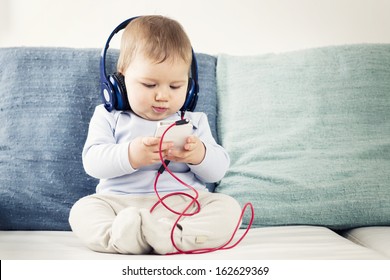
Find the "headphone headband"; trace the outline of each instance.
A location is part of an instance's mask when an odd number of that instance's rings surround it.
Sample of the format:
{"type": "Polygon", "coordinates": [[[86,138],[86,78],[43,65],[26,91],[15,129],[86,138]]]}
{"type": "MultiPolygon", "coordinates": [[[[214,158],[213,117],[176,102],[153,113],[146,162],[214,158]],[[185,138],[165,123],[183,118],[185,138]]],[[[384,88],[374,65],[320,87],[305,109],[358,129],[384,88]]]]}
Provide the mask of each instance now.
{"type": "MultiPolygon", "coordinates": [[[[130,104],[128,103],[127,92],[125,85],[124,78],[121,74],[115,73],[111,75],[107,75],[106,70],[106,56],[110,41],[114,35],[123,29],[134,19],[138,18],[138,16],[127,19],[119,24],[110,34],[103,49],[102,49],[100,61],[100,74],[101,94],[104,106],[110,113],[113,109],[120,110],[131,110],[130,104]]],[[[197,103],[199,90],[198,77],[198,69],[196,57],[192,48],[191,75],[188,86],[186,99],[180,111],[194,111],[197,103]]]]}
{"type": "Polygon", "coordinates": [[[113,30],[109,36],[103,49],[102,50],[101,54],[100,67],[100,76],[102,82],[104,79],[107,80],[107,78],[105,66],[106,54],[109,47],[109,44],[113,36],[120,31],[126,27],[128,23],[138,17],[132,17],[134,18],[130,18],[124,21],[120,24],[113,30]]]}

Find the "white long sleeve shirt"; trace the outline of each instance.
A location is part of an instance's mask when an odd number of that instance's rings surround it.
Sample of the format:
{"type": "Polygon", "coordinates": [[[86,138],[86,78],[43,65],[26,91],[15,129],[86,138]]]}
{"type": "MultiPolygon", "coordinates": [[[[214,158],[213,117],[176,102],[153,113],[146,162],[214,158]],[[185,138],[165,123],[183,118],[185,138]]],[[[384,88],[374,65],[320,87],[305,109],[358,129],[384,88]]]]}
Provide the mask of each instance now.
{"type": "MultiPolygon", "coordinates": [[[[108,112],[103,105],[97,106],[90,122],[88,136],[82,154],[84,169],[90,176],[100,179],[96,189],[96,193],[135,194],[146,194],[154,192],[154,183],[156,175],[161,163],[135,169],[131,165],[128,159],[128,147],[132,140],[138,137],[153,136],[156,129],[157,121],[151,121],[141,118],[129,111],[116,111],[108,112]]],[[[206,147],[205,159],[200,164],[195,165],[173,162],[169,163],[169,168],[178,177],[186,183],[199,190],[205,190],[205,183],[218,182],[225,174],[231,162],[225,149],[218,145],[212,135],[206,114],[198,112],[186,112],[185,118],[191,120],[193,125],[193,134],[199,137],[206,147]]],[[[183,191],[187,188],[175,180],[168,172],[163,172],[159,178],[158,187],[159,192],[183,191]]],[[[180,120],[179,112],[164,120],[180,120]]]]}

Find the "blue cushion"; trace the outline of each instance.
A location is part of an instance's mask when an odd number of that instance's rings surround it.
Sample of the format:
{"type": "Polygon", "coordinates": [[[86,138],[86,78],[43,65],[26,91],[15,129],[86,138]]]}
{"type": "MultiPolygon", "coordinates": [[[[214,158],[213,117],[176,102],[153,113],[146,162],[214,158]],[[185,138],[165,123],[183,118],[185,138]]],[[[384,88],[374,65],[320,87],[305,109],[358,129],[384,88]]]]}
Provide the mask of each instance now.
{"type": "MultiPolygon", "coordinates": [[[[89,121],[96,105],[100,103],[99,74],[100,49],[42,48],[1,48],[0,53],[0,120],[0,230],[70,230],[68,219],[69,210],[75,201],[81,197],[95,192],[97,181],[85,174],[81,160],[81,153],[87,133],[89,121]]],[[[201,90],[197,110],[205,111],[209,117],[213,132],[216,136],[216,120],[215,70],[216,58],[208,55],[198,54],[200,88],[201,90]]],[[[107,58],[107,73],[114,72],[118,54],[118,50],[109,50],[107,58]]]]}
{"type": "Polygon", "coordinates": [[[303,224],[328,226],[333,229],[342,229],[370,225],[390,225],[390,45],[377,45],[373,44],[330,47],[285,53],[253,56],[232,56],[222,55],[218,57],[217,71],[219,115],[218,119],[219,135],[222,143],[231,155],[231,168],[216,190],[237,198],[241,203],[252,202],[255,208],[255,226],[269,226],[303,224]]]}

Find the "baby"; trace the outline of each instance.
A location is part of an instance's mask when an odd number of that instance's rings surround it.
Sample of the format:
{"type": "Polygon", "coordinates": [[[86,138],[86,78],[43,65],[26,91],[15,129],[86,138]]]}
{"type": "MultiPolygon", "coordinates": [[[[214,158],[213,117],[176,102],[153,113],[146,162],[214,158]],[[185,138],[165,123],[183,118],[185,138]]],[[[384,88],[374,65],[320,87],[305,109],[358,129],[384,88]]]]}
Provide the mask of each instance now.
{"type": "Polygon", "coordinates": [[[128,254],[143,254],[152,253],[161,254],[197,252],[206,248],[217,248],[227,244],[239,222],[241,209],[237,201],[226,195],[208,192],[205,183],[221,181],[229,166],[229,157],[224,148],[217,144],[211,133],[207,117],[205,113],[185,111],[189,108],[183,107],[189,97],[189,89],[194,81],[190,79],[191,66],[196,63],[190,42],[181,25],[174,20],[161,16],[143,16],[130,20],[122,35],[119,59],[115,76],[123,86],[128,104],[127,108],[107,110],[104,105],[97,106],[90,122],[88,134],[82,155],[85,171],[90,175],[100,180],[95,194],[79,199],[71,209],[69,221],[73,231],[90,249],[101,252],[128,254]],[[175,147],[173,142],[165,141],[160,144],[160,137],[154,137],[157,123],[161,121],[177,121],[184,117],[192,122],[192,135],[187,137],[183,147],[175,147]],[[164,200],[164,204],[180,213],[187,208],[188,215],[179,216],[165,207],[161,203],[155,206],[158,201],[154,188],[156,177],[161,166],[160,155],[163,160],[170,161],[169,168],[173,174],[196,190],[198,204],[193,202],[194,192],[166,172],[158,175],[158,192],[163,196],[177,191],[182,194],[169,196],[164,200]]]}

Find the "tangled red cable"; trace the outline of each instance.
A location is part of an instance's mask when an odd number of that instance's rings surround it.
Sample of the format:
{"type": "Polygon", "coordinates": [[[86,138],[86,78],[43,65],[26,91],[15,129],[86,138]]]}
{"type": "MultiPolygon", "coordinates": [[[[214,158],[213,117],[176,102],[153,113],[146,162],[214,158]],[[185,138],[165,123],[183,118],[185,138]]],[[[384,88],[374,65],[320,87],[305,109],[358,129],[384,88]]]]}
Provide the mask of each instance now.
{"type": "Polygon", "coordinates": [[[157,196],[158,200],[149,211],[152,212],[161,203],[166,209],[175,214],[179,216],[178,217],[173,225],[170,236],[172,244],[177,251],[178,252],[170,253],[167,255],[180,254],[200,254],[212,252],[220,250],[225,250],[233,248],[239,244],[242,241],[249,231],[254,219],[254,209],[252,203],[246,203],[242,209],[241,214],[231,238],[223,245],[215,248],[206,248],[190,250],[181,250],[177,245],[174,239],[174,233],[177,226],[182,217],[193,216],[201,211],[201,207],[198,199],[199,195],[197,190],[180,179],[168,168],[169,161],[163,159],[162,152],[162,144],[165,135],[173,126],[183,124],[182,120],[173,123],[165,130],[161,137],[159,145],[159,156],[162,164],[157,173],[154,184],[154,190],[157,196]],[[157,185],[159,177],[165,170],[176,180],[190,190],[194,192],[194,196],[186,192],[172,192],[161,197],[157,189],[157,185]],[[184,210],[180,212],[173,209],[166,204],[164,200],[172,196],[176,196],[179,195],[184,196],[191,199],[191,200],[184,210]],[[233,244],[229,246],[240,227],[243,217],[248,207],[251,209],[251,217],[248,226],[242,236],[233,244]],[[196,206],[196,210],[188,213],[186,212],[194,205],[196,206]]]}

